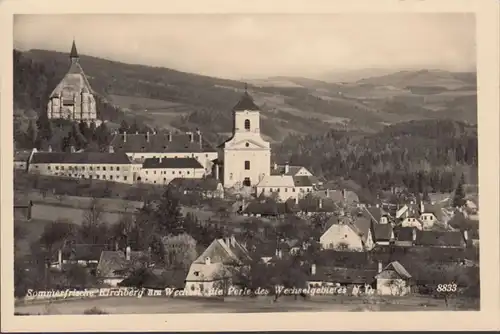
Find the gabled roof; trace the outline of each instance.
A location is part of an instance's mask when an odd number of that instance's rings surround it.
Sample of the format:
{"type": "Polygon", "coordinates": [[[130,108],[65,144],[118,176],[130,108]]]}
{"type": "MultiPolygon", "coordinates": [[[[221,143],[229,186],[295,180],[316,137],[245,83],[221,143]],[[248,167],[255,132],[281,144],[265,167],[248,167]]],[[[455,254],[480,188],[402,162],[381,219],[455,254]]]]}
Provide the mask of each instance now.
{"type": "Polygon", "coordinates": [[[392,232],[393,232],[391,224],[373,224],[374,235],[374,239],[377,241],[387,241],[391,240],[392,236],[392,232]]]}
{"type": "Polygon", "coordinates": [[[180,178],[176,178],[170,181],[169,185],[177,187],[181,190],[192,191],[215,191],[221,183],[217,179],[211,178],[200,178],[192,179],[180,178]]]}
{"type": "Polygon", "coordinates": [[[31,154],[31,151],[15,151],[14,154],[14,161],[20,161],[27,162],[31,154]]]}
{"type": "Polygon", "coordinates": [[[227,265],[240,265],[247,262],[247,261],[251,260],[250,256],[245,248],[233,237],[225,241],[224,239],[215,239],[205,250],[193,263],[204,264],[207,257],[210,258],[210,263],[221,263],[227,265]]]}
{"type": "Polygon", "coordinates": [[[307,279],[310,281],[319,281],[337,283],[344,284],[342,283],[360,284],[371,283],[374,279],[377,272],[375,269],[355,269],[351,268],[326,266],[316,265],[316,274],[311,276],[307,279]]]}
{"type": "Polygon", "coordinates": [[[440,206],[436,204],[432,204],[426,203],[422,205],[424,210],[420,213],[422,214],[426,213],[430,213],[434,214],[437,219],[437,220],[442,220],[442,210],[440,206]]]}
{"type": "Polygon", "coordinates": [[[295,188],[296,187],[309,187],[313,186],[313,183],[309,176],[292,176],[295,188]]]}
{"type": "Polygon", "coordinates": [[[296,212],[296,207],[294,201],[288,201],[284,203],[277,203],[273,201],[264,200],[262,201],[256,200],[251,202],[243,209],[243,213],[249,214],[272,215],[270,216],[296,212]]]}
{"type": "Polygon", "coordinates": [[[70,58],[79,58],[79,57],[76,46],[75,40],[73,40],[72,47],[70,53],[70,58]]]}
{"type": "Polygon", "coordinates": [[[130,261],[127,261],[124,251],[103,251],[101,254],[97,269],[98,276],[111,278],[112,277],[122,277],[118,272],[127,268],[128,265],[132,264],[137,261],[141,261],[147,259],[147,253],[140,251],[130,251],[130,261]]]}
{"type": "Polygon", "coordinates": [[[77,261],[81,260],[86,261],[99,261],[101,257],[102,252],[109,249],[108,245],[104,245],[96,244],[98,245],[90,244],[76,244],[72,245],[68,245],[62,249],[62,253],[63,259],[67,259],[77,261]]]}
{"type": "Polygon", "coordinates": [[[196,158],[148,158],[144,160],[142,168],[145,169],[154,169],[158,168],[171,169],[180,169],[184,168],[203,169],[203,167],[196,158]]]}
{"type": "Polygon", "coordinates": [[[462,233],[453,231],[453,232],[424,231],[417,231],[416,240],[416,245],[425,246],[451,246],[460,247],[464,246],[464,237],[462,233]]]}
{"type": "Polygon", "coordinates": [[[171,134],[149,133],[149,137],[147,134],[128,134],[116,134],[111,141],[110,146],[112,146],[115,152],[136,153],[144,152],[147,153],[185,153],[216,152],[216,150],[201,137],[194,132],[192,141],[190,134],[171,134]]]}
{"type": "Polygon", "coordinates": [[[368,217],[366,218],[372,219],[375,223],[379,223],[383,214],[383,212],[381,208],[379,207],[364,207],[364,211],[363,213],[368,217]]]}
{"type": "Polygon", "coordinates": [[[65,152],[35,152],[32,157],[31,164],[47,163],[70,164],[130,164],[131,162],[129,158],[123,153],[90,152],[67,153],[65,152]]]}
{"type": "Polygon", "coordinates": [[[377,278],[396,278],[409,279],[412,277],[404,267],[405,266],[401,265],[398,261],[394,261],[390,263],[382,270],[382,272],[376,275],[377,278]],[[390,272],[396,273],[398,277],[393,277],[390,272]]]}
{"type": "Polygon", "coordinates": [[[252,111],[260,111],[259,107],[255,104],[252,97],[245,91],[241,98],[238,102],[233,108],[233,111],[247,111],[245,110],[252,111]]]}
{"type": "Polygon", "coordinates": [[[366,243],[371,227],[371,221],[368,219],[364,217],[354,217],[354,218],[353,222],[349,224],[358,235],[360,235],[361,239],[362,239],[363,243],[366,243]]]}
{"type": "Polygon", "coordinates": [[[288,173],[286,173],[286,165],[277,165],[277,168],[272,167],[271,174],[272,175],[281,175],[281,174],[293,176],[299,172],[303,167],[301,166],[293,166],[289,165],[288,168],[288,173]]]}

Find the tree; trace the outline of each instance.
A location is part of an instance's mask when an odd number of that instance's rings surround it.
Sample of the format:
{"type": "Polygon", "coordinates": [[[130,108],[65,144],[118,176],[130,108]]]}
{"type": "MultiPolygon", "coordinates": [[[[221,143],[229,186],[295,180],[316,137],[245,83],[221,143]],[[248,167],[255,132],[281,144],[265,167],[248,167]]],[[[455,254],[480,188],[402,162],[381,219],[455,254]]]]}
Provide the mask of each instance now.
{"type": "Polygon", "coordinates": [[[31,148],[34,148],[36,144],[37,135],[37,131],[31,119],[28,124],[28,127],[26,133],[26,145],[31,148]]]}
{"type": "Polygon", "coordinates": [[[455,190],[453,201],[453,206],[457,208],[465,205],[465,193],[464,188],[465,182],[465,178],[464,174],[462,174],[457,186],[455,190]]]}
{"type": "Polygon", "coordinates": [[[90,202],[88,207],[83,214],[83,220],[81,228],[81,232],[83,240],[88,243],[95,244],[99,244],[107,235],[102,233],[106,227],[102,220],[104,212],[104,208],[101,202],[98,198],[93,197],[90,202]]]}
{"type": "Polygon", "coordinates": [[[170,187],[166,187],[160,199],[157,207],[155,211],[156,213],[156,219],[158,227],[158,231],[163,235],[169,235],[167,234],[177,235],[182,233],[185,231],[184,222],[183,216],[181,212],[180,201],[177,193],[170,187]]]}
{"type": "Polygon", "coordinates": [[[66,242],[71,240],[75,236],[76,226],[72,222],[65,220],[59,220],[49,224],[45,226],[39,241],[40,243],[48,253],[52,253],[54,247],[62,247],[66,242]]]}
{"type": "Polygon", "coordinates": [[[121,124],[120,122],[120,128],[119,126],[118,132],[124,134],[122,133],[128,132],[126,133],[130,133],[130,127],[127,122],[126,120],[122,120],[121,124]]]}
{"type": "Polygon", "coordinates": [[[39,116],[36,122],[36,126],[38,131],[38,137],[41,139],[50,140],[52,136],[52,130],[50,122],[47,115],[46,111],[41,111],[43,112],[40,112],[39,116]]]}

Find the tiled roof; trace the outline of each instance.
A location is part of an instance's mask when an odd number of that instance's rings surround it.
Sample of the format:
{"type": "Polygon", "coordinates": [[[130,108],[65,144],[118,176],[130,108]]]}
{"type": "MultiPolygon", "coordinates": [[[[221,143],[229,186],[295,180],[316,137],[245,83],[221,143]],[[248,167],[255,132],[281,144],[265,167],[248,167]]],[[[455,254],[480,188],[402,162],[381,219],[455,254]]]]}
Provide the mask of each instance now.
{"type": "Polygon", "coordinates": [[[267,176],[266,176],[259,182],[257,186],[260,187],[290,187],[290,188],[294,187],[294,180],[292,176],[284,175],[269,175],[267,176]]]}
{"type": "Polygon", "coordinates": [[[459,247],[464,246],[464,238],[461,232],[449,232],[427,231],[417,231],[416,240],[416,245],[425,246],[454,246],[459,247]]]}
{"type": "Polygon", "coordinates": [[[378,241],[386,241],[391,240],[392,232],[392,226],[389,224],[373,224],[374,236],[375,240],[378,241]]]}
{"type": "Polygon", "coordinates": [[[378,207],[365,207],[364,209],[364,213],[368,218],[372,219],[375,223],[379,223],[383,214],[382,209],[378,207]]]}
{"type": "Polygon", "coordinates": [[[98,275],[101,277],[121,277],[117,272],[121,270],[126,269],[128,265],[133,263],[136,261],[142,261],[146,259],[148,255],[144,252],[138,251],[131,251],[130,256],[130,261],[127,261],[124,251],[102,251],[97,268],[98,275]]]}
{"type": "Polygon", "coordinates": [[[382,272],[377,275],[377,277],[384,278],[397,278],[408,279],[412,278],[412,277],[404,267],[405,266],[401,265],[398,261],[394,261],[390,263],[382,270],[382,272]],[[391,272],[395,273],[396,277],[393,276],[395,275],[391,275],[391,272]]]}
{"type": "Polygon", "coordinates": [[[442,219],[442,209],[439,205],[435,204],[429,204],[427,203],[423,205],[424,209],[422,213],[430,213],[434,214],[437,219],[437,220],[441,221],[442,219]]]}
{"type": "Polygon", "coordinates": [[[348,190],[342,191],[343,190],[327,189],[323,189],[313,192],[314,196],[325,198],[329,198],[336,202],[337,203],[346,202],[344,203],[350,204],[359,202],[359,198],[358,198],[357,194],[352,191],[348,190]],[[344,193],[345,195],[345,200],[344,197],[344,193]]]}
{"type": "Polygon", "coordinates": [[[245,92],[237,104],[234,106],[233,111],[243,111],[247,110],[252,111],[258,111],[260,110],[258,106],[254,103],[253,98],[246,92],[245,92]]]}
{"type": "Polygon", "coordinates": [[[294,184],[297,187],[309,187],[313,186],[313,182],[311,180],[309,176],[292,176],[294,184]]]}
{"type": "Polygon", "coordinates": [[[371,283],[374,279],[375,275],[377,274],[377,270],[373,269],[357,269],[341,267],[337,267],[323,266],[317,265],[316,270],[316,274],[311,276],[307,279],[310,281],[324,281],[343,284],[349,283],[354,284],[360,284],[371,283]]]}
{"type": "Polygon", "coordinates": [[[355,217],[353,222],[349,224],[353,229],[361,238],[364,244],[366,242],[368,237],[371,226],[371,221],[368,219],[364,217],[355,217]]]}
{"type": "Polygon", "coordinates": [[[194,158],[149,158],[144,160],[142,168],[147,169],[160,168],[171,169],[194,168],[203,169],[203,166],[199,162],[199,161],[194,158]]]}
{"type": "Polygon", "coordinates": [[[129,158],[123,153],[88,152],[69,153],[61,152],[35,152],[32,157],[31,164],[46,163],[71,164],[130,164],[131,162],[129,158]]]}
{"type": "Polygon", "coordinates": [[[220,183],[218,180],[211,178],[198,178],[194,179],[180,178],[176,178],[170,181],[169,185],[177,187],[181,190],[194,191],[216,191],[220,183]]]}
{"type": "Polygon", "coordinates": [[[334,202],[330,199],[325,199],[319,198],[319,199],[312,196],[311,198],[307,198],[307,197],[299,201],[299,207],[301,211],[306,212],[334,212],[334,211],[337,207],[334,202]]]}
{"type": "Polygon", "coordinates": [[[401,241],[413,241],[413,235],[415,228],[411,227],[400,227],[395,229],[394,228],[395,238],[396,240],[401,241]]]}
{"type": "Polygon", "coordinates": [[[100,258],[102,252],[109,249],[108,245],[80,244],[76,244],[74,245],[68,245],[62,249],[62,253],[63,259],[75,260],[76,261],[80,260],[89,261],[98,261],[100,258]]]}
{"type": "Polygon", "coordinates": [[[288,166],[289,169],[287,174],[285,171],[286,171],[286,165],[278,165],[276,169],[273,167],[271,171],[271,175],[281,175],[281,174],[293,176],[299,172],[299,170],[303,168],[304,167],[298,166],[288,166]]]}
{"type": "Polygon", "coordinates": [[[199,281],[208,281],[219,280],[225,278],[232,277],[232,273],[234,272],[234,268],[232,266],[226,265],[222,263],[212,263],[208,264],[202,263],[197,263],[195,262],[190,265],[189,271],[186,277],[186,281],[196,282],[199,281]]]}
{"type": "Polygon", "coordinates": [[[200,136],[195,133],[192,134],[193,140],[189,134],[168,134],[150,133],[148,142],[148,134],[130,134],[116,134],[113,138],[110,144],[116,152],[137,153],[143,152],[156,153],[177,153],[216,152],[216,150],[201,137],[202,142],[200,146],[200,136]]]}
{"type": "Polygon", "coordinates": [[[292,213],[296,211],[295,205],[292,201],[288,201],[285,203],[276,203],[272,201],[262,201],[256,200],[249,203],[246,208],[243,209],[243,213],[249,214],[272,215],[278,215],[288,213],[292,213]]]}

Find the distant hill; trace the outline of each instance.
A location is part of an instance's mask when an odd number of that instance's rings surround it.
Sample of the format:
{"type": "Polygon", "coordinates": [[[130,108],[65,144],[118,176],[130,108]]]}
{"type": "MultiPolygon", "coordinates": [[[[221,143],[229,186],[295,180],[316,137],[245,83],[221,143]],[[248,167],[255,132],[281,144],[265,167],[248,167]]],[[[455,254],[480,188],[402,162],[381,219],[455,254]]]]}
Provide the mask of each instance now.
{"type": "MultiPolygon", "coordinates": [[[[342,130],[372,132],[381,130],[384,125],[418,119],[434,119],[447,118],[467,121],[473,123],[476,118],[475,91],[447,91],[437,94],[433,91],[415,92],[403,87],[403,78],[394,88],[386,85],[392,82],[389,75],[376,78],[369,78],[353,83],[339,84],[301,78],[282,77],[249,81],[249,90],[262,110],[262,128],[265,136],[274,141],[281,141],[289,135],[305,135],[325,132],[333,129],[342,130]],[[431,102],[421,102],[431,96],[431,102]]],[[[129,120],[140,117],[141,122],[160,128],[184,130],[198,128],[208,135],[207,139],[217,143],[225,137],[231,129],[231,109],[243,93],[244,82],[215,78],[177,71],[171,69],[129,64],[81,55],[81,64],[93,88],[102,98],[102,102],[118,108],[120,112],[112,122],[119,123],[123,117],[129,120]]],[[[68,54],[42,50],[31,50],[22,53],[23,57],[43,66],[57,80],[63,76],[68,67],[68,54]]],[[[454,78],[453,83],[458,86],[457,81],[464,81],[463,88],[472,82],[466,74],[448,74],[454,78]]],[[[415,85],[424,81],[428,87],[432,87],[432,77],[435,73],[431,71],[426,80],[408,81],[410,85],[415,85]]],[[[443,81],[440,73],[437,85],[443,81]]],[[[44,107],[46,101],[42,101],[39,109],[44,107]]],[[[43,98],[49,93],[39,92],[43,98]]],[[[23,110],[28,114],[33,114],[32,110],[23,110]]],[[[50,86],[54,85],[54,80],[50,80],[50,86]]]]}

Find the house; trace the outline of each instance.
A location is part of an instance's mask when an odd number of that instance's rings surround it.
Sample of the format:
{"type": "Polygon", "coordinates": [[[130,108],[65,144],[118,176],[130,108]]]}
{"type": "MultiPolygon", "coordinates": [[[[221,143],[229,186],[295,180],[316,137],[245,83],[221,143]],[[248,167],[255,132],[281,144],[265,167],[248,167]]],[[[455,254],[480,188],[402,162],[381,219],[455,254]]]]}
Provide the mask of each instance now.
{"type": "Polygon", "coordinates": [[[440,206],[436,204],[432,204],[421,202],[420,207],[420,220],[423,224],[423,228],[426,229],[432,228],[435,223],[438,222],[442,222],[443,220],[442,210],[440,206]]]}
{"type": "Polygon", "coordinates": [[[416,233],[417,229],[413,227],[399,227],[394,229],[394,243],[396,246],[403,247],[409,247],[413,246],[416,240],[416,233]]]}
{"type": "Polygon", "coordinates": [[[47,106],[47,117],[50,119],[65,119],[78,122],[83,121],[89,123],[93,121],[98,125],[97,118],[96,102],[94,97],[94,93],[84,72],[79,62],[79,57],[74,39],[70,54],[70,67],[66,74],[60,82],[51,93],[49,99],[47,106]]]}
{"type": "Polygon", "coordinates": [[[215,239],[195,261],[191,265],[185,281],[185,291],[191,295],[205,296],[209,296],[213,289],[220,289],[225,290],[233,285],[233,279],[238,271],[251,260],[251,258],[246,248],[233,236],[228,238],[215,239]]]}
{"type": "Polygon", "coordinates": [[[32,215],[32,210],[33,202],[30,200],[21,200],[14,197],[14,203],[13,208],[14,220],[19,220],[28,221],[31,219],[32,215]]]}
{"type": "Polygon", "coordinates": [[[413,214],[406,217],[401,221],[400,226],[403,227],[410,227],[415,228],[419,230],[422,230],[424,225],[419,216],[413,214]]]}
{"type": "Polygon", "coordinates": [[[420,215],[420,209],[418,205],[413,201],[408,204],[405,204],[397,210],[395,218],[398,220],[402,221],[406,219],[407,218],[412,218],[419,217],[420,215]]]}
{"type": "Polygon", "coordinates": [[[271,199],[257,199],[247,204],[247,205],[241,209],[244,216],[257,217],[281,217],[286,214],[291,214],[297,212],[296,204],[292,201],[288,201],[284,203],[277,202],[271,199]]]}
{"type": "Polygon", "coordinates": [[[276,175],[299,176],[307,176],[313,185],[314,186],[320,185],[323,183],[303,166],[293,166],[286,163],[282,165],[275,163],[272,167],[271,171],[271,175],[276,175]]]}
{"type": "Polygon", "coordinates": [[[197,179],[203,178],[205,175],[205,170],[199,161],[194,158],[163,158],[148,158],[144,160],[140,174],[136,181],[151,184],[167,184],[172,180],[176,178],[197,179]]]}
{"type": "Polygon", "coordinates": [[[393,228],[391,224],[378,224],[372,223],[373,235],[373,240],[375,244],[376,245],[387,246],[393,243],[395,239],[393,228]]]}
{"type": "Polygon", "coordinates": [[[330,219],[329,224],[332,224],[328,229],[320,238],[320,243],[323,249],[331,249],[355,251],[363,251],[372,249],[374,245],[371,224],[370,220],[364,217],[355,217],[352,219],[345,217],[343,219],[337,220],[335,217],[330,219]]]}
{"type": "Polygon", "coordinates": [[[366,269],[342,267],[331,265],[316,265],[314,262],[310,267],[310,273],[307,279],[306,285],[311,288],[318,288],[324,286],[330,286],[351,288],[355,285],[365,287],[365,285],[372,287],[377,270],[375,269],[366,269]]]}
{"type": "Polygon", "coordinates": [[[300,213],[308,216],[319,213],[323,213],[328,214],[333,213],[338,210],[338,206],[334,202],[334,201],[328,198],[322,199],[324,198],[313,197],[315,196],[308,195],[298,201],[298,205],[300,213]]]}
{"type": "Polygon", "coordinates": [[[115,133],[110,143],[115,152],[124,153],[133,161],[143,163],[145,159],[152,158],[194,158],[202,165],[206,174],[211,173],[213,165],[213,160],[217,158],[217,151],[203,139],[202,133],[200,131],[181,133],[159,133],[155,132],[137,133],[129,133],[125,132],[121,134],[115,133]]]}
{"type": "Polygon", "coordinates": [[[28,168],[28,172],[43,175],[59,176],[77,179],[91,179],[111,181],[130,184],[134,182],[138,176],[142,165],[132,163],[128,157],[122,153],[94,152],[77,152],[73,153],[61,152],[43,152],[35,151],[32,155],[29,161],[28,168]]]}
{"type": "Polygon", "coordinates": [[[354,192],[349,190],[343,189],[342,190],[334,189],[326,185],[322,185],[318,190],[313,191],[312,195],[316,197],[323,198],[327,198],[331,200],[338,205],[347,206],[353,206],[359,203],[359,199],[358,195],[354,192]]]}
{"type": "Polygon", "coordinates": [[[392,219],[389,214],[382,209],[380,205],[377,204],[376,206],[368,206],[362,207],[362,214],[368,218],[375,224],[388,224],[392,222],[392,219]]]}
{"type": "Polygon", "coordinates": [[[376,284],[376,291],[378,295],[390,295],[403,296],[409,294],[411,291],[410,280],[412,277],[404,267],[397,261],[393,261],[384,268],[380,270],[381,263],[379,263],[379,273],[375,276],[376,284]]]}
{"type": "Polygon", "coordinates": [[[449,232],[427,231],[417,231],[416,235],[415,246],[432,247],[460,248],[466,248],[466,235],[462,232],[457,231],[449,232]]]}
{"type": "Polygon", "coordinates": [[[184,178],[176,178],[170,181],[169,185],[173,186],[180,190],[182,194],[195,193],[200,194],[204,198],[224,198],[224,189],[222,184],[219,180],[212,178],[194,178],[190,179],[184,178]]]}
{"type": "Polygon", "coordinates": [[[115,251],[102,251],[96,270],[96,277],[104,283],[105,285],[116,286],[126,278],[128,277],[131,271],[135,268],[143,266],[148,267],[149,255],[147,252],[139,251],[132,251],[128,245],[124,251],[119,250],[115,251]]]}
{"type": "Polygon", "coordinates": [[[31,151],[16,151],[14,154],[14,159],[13,163],[14,165],[14,169],[17,170],[27,171],[28,163],[31,153],[31,151]]]}
{"type": "Polygon", "coordinates": [[[102,251],[109,251],[109,245],[91,244],[79,244],[67,243],[57,250],[57,258],[54,265],[60,269],[65,265],[73,264],[77,264],[81,266],[95,269],[97,266],[101,257],[102,251]]]}
{"type": "Polygon", "coordinates": [[[262,195],[271,197],[272,196],[276,197],[280,201],[284,202],[290,199],[299,199],[304,197],[313,190],[313,184],[309,176],[272,175],[264,176],[262,180],[256,185],[256,195],[258,196],[262,195]]]}

